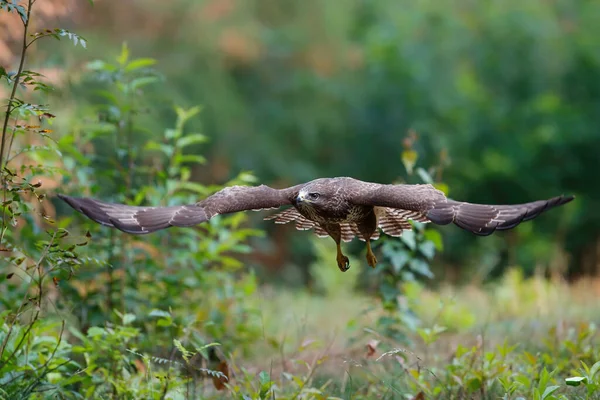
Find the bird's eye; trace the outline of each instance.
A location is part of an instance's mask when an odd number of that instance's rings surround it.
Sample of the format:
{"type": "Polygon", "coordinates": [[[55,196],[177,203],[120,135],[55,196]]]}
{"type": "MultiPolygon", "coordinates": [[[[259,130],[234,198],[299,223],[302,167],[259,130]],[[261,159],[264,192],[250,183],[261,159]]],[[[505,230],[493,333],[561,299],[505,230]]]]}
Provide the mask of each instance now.
{"type": "Polygon", "coordinates": [[[320,194],[315,192],[311,193],[309,193],[309,198],[312,200],[317,200],[320,196],[320,194]]]}

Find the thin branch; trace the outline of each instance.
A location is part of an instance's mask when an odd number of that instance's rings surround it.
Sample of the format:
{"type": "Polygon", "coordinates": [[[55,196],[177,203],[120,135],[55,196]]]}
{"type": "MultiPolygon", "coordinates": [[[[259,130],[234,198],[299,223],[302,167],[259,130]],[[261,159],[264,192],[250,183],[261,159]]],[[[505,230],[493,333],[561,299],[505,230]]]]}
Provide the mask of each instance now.
{"type": "MultiPolygon", "coordinates": [[[[48,365],[53,359],[62,341],[65,325],[65,321],[63,320],[61,325],[61,329],[59,334],[57,343],[49,357],[42,367],[37,371],[42,370],[38,375],[37,379],[32,382],[26,390],[26,392],[32,392],[41,381],[46,375],[49,371],[48,365]]],[[[69,359],[66,363],[70,362],[69,359]]]]}
{"type": "MultiPolygon", "coordinates": [[[[42,288],[42,282],[43,276],[41,272],[42,269],[41,264],[47,255],[50,249],[56,238],[57,232],[55,231],[51,239],[48,244],[45,248],[40,257],[36,265],[36,269],[40,275],[40,279],[38,283],[39,292],[38,305],[36,312],[32,319],[28,325],[26,330],[24,334],[21,338],[19,342],[15,347],[12,353],[5,360],[0,366],[0,370],[6,365],[17,352],[19,350],[25,339],[29,334],[39,316],[41,308],[42,288]]],[[[12,323],[7,336],[8,337],[20,312],[22,308],[26,303],[24,300],[20,306],[16,316],[12,323]]],[[[0,354],[2,354],[5,348],[4,345],[0,354]]],[[[27,291],[25,294],[25,298],[27,297],[27,291]]]]}
{"type": "Polygon", "coordinates": [[[3,168],[7,168],[9,161],[11,161],[11,159],[9,156],[13,145],[14,139],[16,135],[17,125],[18,120],[15,116],[15,124],[12,129],[10,136],[10,139],[8,147],[6,150],[6,155],[4,163],[3,168]]]}
{"type": "Polygon", "coordinates": [[[28,0],[27,17],[23,24],[24,26],[21,53],[21,55],[18,70],[13,81],[13,85],[7,106],[6,113],[3,123],[0,147],[0,166],[4,165],[4,156],[6,141],[6,137],[9,118],[14,110],[13,103],[16,95],[16,91],[23,71],[26,56],[28,32],[32,6],[35,0],[28,0]]]}
{"type": "Polygon", "coordinates": [[[1,370],[15,355],[20,348],[24,341],[29,335],[29,334],[33,327],[40,313],[40,310],[38,309],[33,317],[31,322],[29,323],[25,332],[21,338],[19,342],[15,347],[13,351],[0,366],[1,370]]]}

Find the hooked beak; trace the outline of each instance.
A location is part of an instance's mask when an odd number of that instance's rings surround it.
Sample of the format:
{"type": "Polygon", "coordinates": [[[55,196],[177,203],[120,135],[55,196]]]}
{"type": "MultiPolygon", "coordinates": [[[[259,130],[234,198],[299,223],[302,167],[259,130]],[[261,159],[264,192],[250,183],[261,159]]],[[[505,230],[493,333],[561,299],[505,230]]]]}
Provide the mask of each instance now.
{"type": "Polygon", "coordinates": [[[299,204],[305,201],[306,201],[306,199],[303,194],[299,193],[295,198],[296,205],[297,204],[299,204]]]}

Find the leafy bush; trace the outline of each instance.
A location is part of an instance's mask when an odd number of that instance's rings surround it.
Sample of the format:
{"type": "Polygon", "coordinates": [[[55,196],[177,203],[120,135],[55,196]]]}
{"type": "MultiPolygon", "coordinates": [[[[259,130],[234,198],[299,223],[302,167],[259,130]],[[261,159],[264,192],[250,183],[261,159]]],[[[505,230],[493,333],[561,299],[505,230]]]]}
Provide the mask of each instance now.
{"type": "Polygon", "coordinates": [[[0,181],[1,203],[0,250],[3,261],[0,289],[3,293],[0,311],[0,379],[3,394],[10,397],[18,393],[20,397],[40,397],[39,393],[57,390],[56,378],[71,366],[70,346],[63,338],[66,321],[50,316],[56,312],[57,287],[60,281],[72,275],[82,262],[78,255],[78,247],[87,245],[87,238],[73,240],[68,231],[53,224],[52,212],[42,188],[58,168],[51,157],[46,163],[42,155],[46,152],[57,153],[52,131],[48,126],[54,117],[45,105],[36,103],[42,96],[19,92],[20,87],[45,94],[52,88],[44,83],[41,75],[25,68],[26,53],[32,44],[45,37],[67,37],[77,44],[85,45],[85,40],[65,30],[53,30],[31,33],[31,13],[34,2],[30,0],[26,5],[4,1],[0,2],[0,9],[21,20],[23,28],[22,50],[17,71],[9,71],[0,67],[0,79],[8,85],[10,94],[6,102],[0,141],[0,181]]]}
{"type": "MultiPolygon", "coordinates": [[[[199,112],[200,108],[176,109],[177,119],[175,127],[167,130],[160,141],[136,142],[140,129],[136,121],[143,110],[143,87],[158,82],[151,59],[130,59],[126,45],[115,62],[96,61],[89,64],[96,86],[98,121],[87,117],[66,134],[59,135],[38,124],[54,118],[47,108],[15,97],[19,86],[47,92],[50,88],[37,73],[23,69],[26,52],[30,44],[46,36],[59,38],[66,36],[77,44],[86,44],[81,37],[63,30],[46,31],[28,36],[29,18],[35,2],[23,6],[3,1],[2,6],[22,18],[25,31],[22,59],[17,73],[1,71],[1,77],[12,87],[2,133],[2,221],[0,241],[3,258],[8,262],[1,285],[3,289],[0,344],[0,379],[5,396],[50,396],[77,397],[77,393],[93,396],[161,397],[183,386],[186,391],[197,391],[199,380],[187,381],[186,375],[212,370],[193,364],[186,370],[176,358],[175,338],[202,349],[205,344],[220,340],[223,350],[202,353],[208,361],[223,360],[230,351],[246,350],[260,335],[256,308],[245,299],[257,289],[253,274],[239,271],[244,265],[233,255],[248,252],[247,239],[261,232],[243,228],[244,214],[216,218],[202,228],[165,232],[145,241],[101,228],[87,220],[77,234],[65,229],[75,221],[72,216],[54,223],[54,205],[48,204],[39,188],[49,181],[54,188],[61,176],[66,180],[60,191],[103,196],[106,200],[158,204],[189,202],[218,190],[218,186],[205,186],[190,182],[191,167],[204,161],[202,157],[188,152],[187,148],[207,141],[202,134],[184,132],[185,123],[199,112]],[[150,370],[152,363],[168,366],[166,378],[138,376],[136,372],[150,370]]],[[[253,182],[251,174],[243,173],[226,185],[253,182]]]]}

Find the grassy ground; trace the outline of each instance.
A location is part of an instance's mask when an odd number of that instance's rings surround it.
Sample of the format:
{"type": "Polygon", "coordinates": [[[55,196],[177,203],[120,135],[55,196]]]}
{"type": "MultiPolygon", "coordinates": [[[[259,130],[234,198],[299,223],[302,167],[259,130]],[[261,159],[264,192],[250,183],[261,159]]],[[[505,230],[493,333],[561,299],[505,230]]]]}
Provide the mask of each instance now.
{"type": "MultiPolygon", "coordinates": [[[[276,386],[273,390],[277,397],[300,395],[304,397],[325,398],[332,396],[343,398],[416,398],[421,391],[428,398],[538,398],[586,398],[583,389],[566,386],[563,378],[578,375],[583,362],[590,366],[597,361],[599,352],[595,323],[600,317],[597,305],[600,282],[588,281],[569,286],[561,281],[550,282],[541,278],[524,279],[518,272],[512,271],[499,283],[486,286],[446,287],[433,291],[416,284],[406,284],[404,301],[413,309],[421,322],[416,329],[405,329],[407,341],[394,341],[379,333],[376,322],[381,315],[381,309],[372,298],[357,294],[350,290],[335,290],[330,294],[322,295],[264,288],[258,294],[264,331],[264,349],[253,359],[234,359],[238,373],[246,372],[244,380],[265,371],[276,386]]],[[[592,389],[590,398],[596,398],[592,389]]]]}

